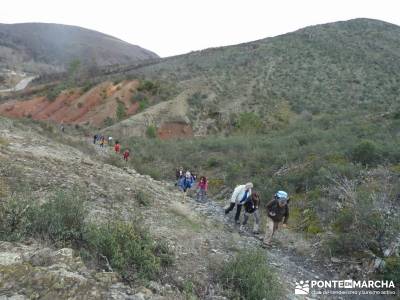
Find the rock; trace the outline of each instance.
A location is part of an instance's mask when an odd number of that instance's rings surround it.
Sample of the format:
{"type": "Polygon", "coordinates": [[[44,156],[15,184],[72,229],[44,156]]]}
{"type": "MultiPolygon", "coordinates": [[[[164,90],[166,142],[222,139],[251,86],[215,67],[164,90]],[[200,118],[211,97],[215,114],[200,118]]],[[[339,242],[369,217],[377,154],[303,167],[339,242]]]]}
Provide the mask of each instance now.
{"type": "Polygon", "coordinates": [[[135,298],[133,299],[138,300],[145,300],[145,295],[142,293],[140,292],[134,295],[135,298]]]}
{"type": "Polygon", "coordinates": [[[335,257],[331,257],[331,261],[334,263],[339,263],[342,261],[340,259],[335,257]]]}
{"type": "Polygon", "coordinates": [[[148,285],[148,286],[153,292],[158,294],[162,294],[163,290],[163,287],[158,283],[154,281],[151,281],[148,285]]]}
{"type": "Polygon", "coordinates": [[[1,252],[0,255],[0,265],[6,266],[9,265],[17,264],[22,262],[22,259],[20,255],[16,253],[8,252],[1,252]]]}

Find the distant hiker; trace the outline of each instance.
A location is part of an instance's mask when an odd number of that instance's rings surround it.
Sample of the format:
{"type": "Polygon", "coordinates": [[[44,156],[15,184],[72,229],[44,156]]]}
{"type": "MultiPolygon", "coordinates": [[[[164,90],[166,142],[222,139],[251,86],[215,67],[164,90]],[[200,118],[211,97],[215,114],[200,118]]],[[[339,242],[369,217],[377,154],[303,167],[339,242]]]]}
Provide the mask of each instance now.
{"type": "Polygon", "coordinates": [[[179,181],[183,176],[184,178],[184,172],[183,167],[178,168],[180,169],[176,169],[175,175],[176,179],[175,185],[176,187],[179,183],[179,181]]]}
{"type": "Polygon", "coordinates": [[[183,167],[179,167],[181,168],[177,169],[175,175],[176,175],[176,179],[177,181],[182,177],[184,176],[184,172],[183,167]]]}
{"type": "Polygon", "coordinates": [[[253,215],[255,220],[254,219],[253,233],[255,234],[259,234],[260,215],[259,214],[260,200],[260,196],[258,193],[254,192],[245,203],[244,206],[245,211],[244,215],[244,219],[240,228],[242,230],[244,230],[245,225],[246,225],[250,215],[253,215]]]}
{"type": "Polygon", "coordinates": [[[123,158],[127,163],[130,154],[129,149],[126,149],[123,154],[123,158]]]}
{"type": "Polygon", "coordinates": [[[65,128],[63,124],[61,124],[60,128],[61,132],[65,133],[63,132],[65,132],[65,128]]]}
{"type": "Polygon", "coordinates": [[[208,188],[208,184],[207,179],[205,176],[201,176],[198,184],[197,197],[197,201],[203,201],[205,200],[208,188]]]}
{"type": "Polygon", "coordinates": [[[115,144],[114,149],[116,153],[120,153],[120,145],[118,141],[116,141],[115,144]]]}
{"type": "Polygon", "coordinates": [[[93,144],[97,144],[96,143],[98,136],[96,133],[93,138],[93,144]]]}
{"type": "Polygon", "coordinates": [[[252,193],[251,191],[254,185],[250,182],[243,185],[239,185],[235,188],[230,200],[230,206],[225,209],[225,214],[227,214],[237,205],[235,217],[235,222],[236,224],[240,224],[239,219],[242,206],[248,199],[251,195],[252,193]]]}
{"type": "Polygon", "coordinates": [[[279,191],[275,193],[275,194],[272,200],[266,205],[268,218],[267,219],[266,231],[264,239],[264,246],[270,246],[274,234],[278,228],[278,224],[283,221],[283,227],[286,227],[289,216],[289,210],[288,205],[289,199],[288,194],[284,191],[279,191]]]}
{"type": "Polygon", "coordinates": [[[184,176],[180,178],[178,184],[178,188],[185,193],[186,193],[186,191],[192,187],[194,183],[194,179],[190,172],[188,171],[187,171],[184,176]]]}
{"type": "Polygon", "coordinates": [[[105,142],[105,139],[103,135],[100,140],[100,147],[103,147],[105,142]]]}
{"type": "Polygon", "coordinates": [[[113,139],[110,135],[108,138],[108,142],[109,146],[112,146],[112,141],[113,139]]]}

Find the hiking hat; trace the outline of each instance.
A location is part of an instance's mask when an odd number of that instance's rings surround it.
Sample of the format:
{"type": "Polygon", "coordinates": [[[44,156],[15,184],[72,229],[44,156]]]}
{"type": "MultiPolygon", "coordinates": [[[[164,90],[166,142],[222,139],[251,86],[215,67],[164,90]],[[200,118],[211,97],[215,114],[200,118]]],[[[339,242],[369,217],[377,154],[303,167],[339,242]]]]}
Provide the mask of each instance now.
{"type": "Polygon", "coordinates": [[[284,191],[280,191],[276,192],[275,196],[277,200],[278,200],[280,204],[286,204],[288,199],[288,194],[284,191]]]}
{"type": "Polygon", "coordinates": [[[248,183],[246,183],[245,186],[246,189],[250,189],[253,188],[253,184],[250,182],[248,183]]]}

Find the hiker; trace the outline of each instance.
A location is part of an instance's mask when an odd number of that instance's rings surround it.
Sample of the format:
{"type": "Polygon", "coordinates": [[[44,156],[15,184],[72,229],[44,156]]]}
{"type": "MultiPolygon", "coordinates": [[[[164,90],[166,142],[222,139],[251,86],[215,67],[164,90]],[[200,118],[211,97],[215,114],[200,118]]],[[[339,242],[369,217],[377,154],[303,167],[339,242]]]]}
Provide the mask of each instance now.
{"type": "Polygon", "coordinates": [[[63,124],[61,124],[60,128],[62,133],[64,133],[65,132],[65,128],[63,124]]]}
{"type": "Polygon", "coordinates": [[[181,166],[178,170],[177,168],[175,174],[176,180],[175,185],[176,187],[179,183],[179,181],[184,175],[183,167],[181,166]]]}
{"type": "Polygon", "coordinates": [[[194,183],[194,179],[190,172],[191,171],[186,171],[185,176],[181,177],[179,180],[178,185],[179,189],[185,193],[186,193],[186,191],[192,187],[194,183]]]}
{"type": "Polygon", "coordinates": [[[254,185],[250,182],[243,185],[239,185],[235,188],[230,200],[230,205],[225,210],[225,214],[227,214],[237,205],[235,217],[235,222],[236,224],[240,224],[239,219],[242,206],[248,199],[251,195],[251,191],[254,185]]]}
{"type": "Polygon", "coordinates": [[[278,228],[278,224],[283,221],[283,227],[285,228],[287,227],[287,223],[289,216],[289,211],[288,204],[289,200],[288,194],[284,191],[279,191],[275,193],[275,194],[272,200],[266,205],[268,218],[267,219],[266,231],[263,243],[264,246],[270,246],[274,234],[278,228]]]}
{"type": "Polygon", "coordinates": [[[98,136],[96,133],[93,138],[93,144],[97,144],[96,143],[98,136]]]}
{"type": "Polygon", "coordinates": [[[208,188],[208,182],[206,177],[205,176],[201,176],[198,185],[197,197],[197,201],[201,201],[202,202],[205,200],[208,188]]]}
{"type": "Polygon", "coordinates": [[[100,140],[100,147],[103,147],[104,145],[105,139],[103,135],[100,140]]]}
{"type": "Polygon", "coordinates": [[[108,142],[109,146],[112,146],[112,141],[113,139],[110,135],[108,138],[108,142]]]}
{"type": "Polygon", "coordinates": [[[259,234],[260,215],[259,214],[260,201],[260,197],[259,193],[255,192],[254,192],[245,203],[244,206],[245,211],[244,215],[244,219],[240,228],[241,231],[244,230],[245,226],[246,225],[250,215],[253,215],[255,220],[254,219],[253,234],[259,234]]]}
{"type": "Polygon", "coordinates": [[[129,149],[126,149],[123,154],[123,158],[127,163],[130,154],[129,149]]]}
{"type": "Polygon", "coordinates": [[[120,145],[118,141],[116,141],[115,144],[114,149],[116,153],[120,153],[120,145]]]}

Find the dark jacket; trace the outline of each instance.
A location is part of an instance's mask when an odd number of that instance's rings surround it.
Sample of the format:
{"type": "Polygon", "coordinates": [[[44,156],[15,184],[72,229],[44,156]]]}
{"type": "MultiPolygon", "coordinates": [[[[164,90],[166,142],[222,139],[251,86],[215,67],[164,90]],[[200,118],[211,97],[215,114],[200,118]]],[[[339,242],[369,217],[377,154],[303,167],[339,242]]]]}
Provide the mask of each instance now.
{"type": "Polygon", "coordinates": [[[258,210],[258,208],[254,203],[251,197],[251,195],[247,201],[246,201],[244,205],[245,209],[246,212],[249,213],[254,213],[257,208],[258,210]]]}
{"type": "Polygon", "coordinates": [[[284,219],[283,223],[286,224],[288,220],[289,216],[289,209],[287,203],[285,206],[281,207],[279,205],[278,200],[274,199],[267,204],[267,212],[269,217],[275,222],[280,222],[284,219]],[[274,214],[272,217],[271,212],[274,214]]]}

